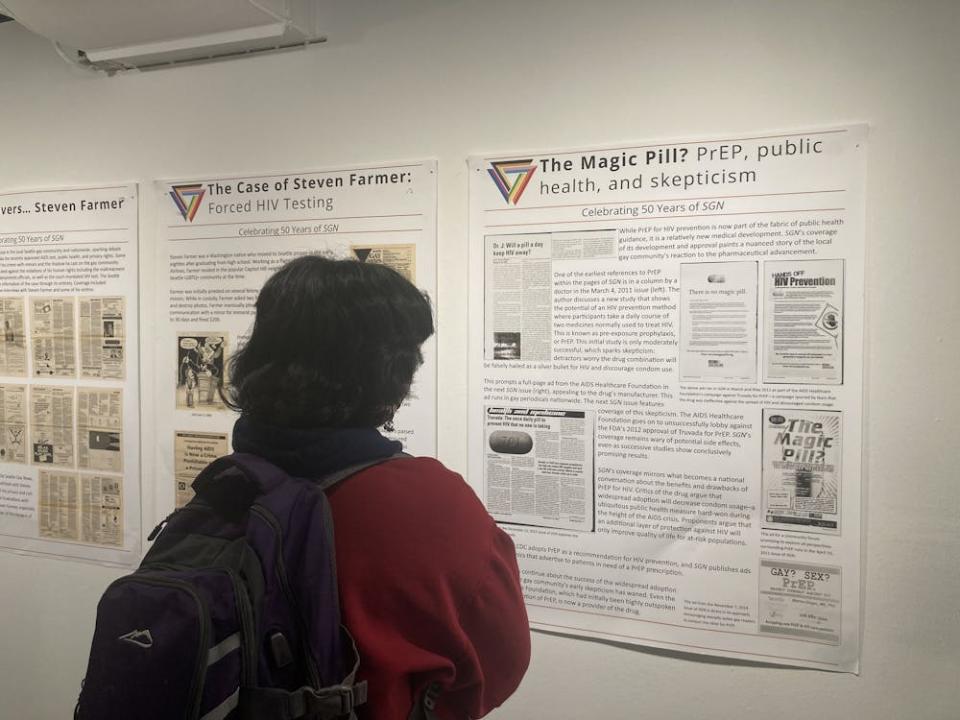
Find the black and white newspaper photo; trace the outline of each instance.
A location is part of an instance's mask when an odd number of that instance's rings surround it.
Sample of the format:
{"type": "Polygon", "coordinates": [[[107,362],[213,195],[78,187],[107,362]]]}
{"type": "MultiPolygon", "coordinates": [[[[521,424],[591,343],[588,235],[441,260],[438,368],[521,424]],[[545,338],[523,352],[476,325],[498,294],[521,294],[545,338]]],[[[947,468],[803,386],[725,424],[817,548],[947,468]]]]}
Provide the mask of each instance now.
{"type": "Polygon", "coordinates": [[[31,303],[31,332],[33,367],[33,376],[40,377],[74,378],[76,373],[75,299],[71,297],[63,298],[54,298],[32,298],[31,303]]]}
{"type": "Polygon", "coordinates": [[[73,387],[32,385],[30,389],[30,397],[31,407],[30,440],[32,451],[32,463],[38,465],[49,465],[72,468],[76,466],[74,438],[74,410],[75,392],[73,387]]]}
{"type": "Polygon", "coordinates": [[[680,265],[681,304],[680,317],[680,381],[695,381],[756,382],[757,334],[757,262],[723,262],[719,263],[685,263],[680,265]]]}
{"type": "Polygon", "coordinates": [[[3,332],[0,342],[0,376],[15,377],[26,377],[27,372],[24,299],[20,297],[0,297],[0,318],[2,318],[3,332]]]}
{"type": "Polygon", "coordinates": [[[485,433],[487,449],[485,463],[485,480],[488,509],[497,521],[527,525],[592,531],[594,523],[593,416],[589,411],[533,408],[487,407],[485,415],[485,433]]]}
{"type": "Polygon", "coordinates": [[[226,349],[227,337],[225,333],[177,334],[177,369],[176,405],[177,409],[201,410],[225,410],[220,391],[223,385],[226,365],[226,349]]]}
{"type": "Polygon", "coordinates": [[[94,388],[77,388],[77,410],[78,464],[80,469],[119,473],[123,471],[122,415],[123,405],[121,389],[94,388]]]}
{"type": "Polygon", "coordinates": [[[26,442],[27,416],[27,390],[25,385],[11,384],[0,384],[0,462],[23,464],[27,462],[26,442]]]}
{"type": "Polygon", "coordinates": [[[840,497],[841,493],[841,413],[836,411],[765,409],[763,413],[763,511],[767,527],[823,533],[839,533],[841,529],[840,497]]]}
{"type": "MultiPolygon", "coordinates": [[[[764,382],[785,382],[819,384],[841,384],[843,377],[843,345],[844,263],[842,259],[824,260],[770,261],[764,263],[765,302],[764,323],[765,348],[764,358],[764,382]]],[[[837,232],[828,226],[825,231],[837,232]]]]}
{"type": "Polygon", "coordinates": [[[125,379],[125,301],[123,297],[79,297],[80,330],[79,335],[81,362],[80,375],[85,378],[125,379]]]}

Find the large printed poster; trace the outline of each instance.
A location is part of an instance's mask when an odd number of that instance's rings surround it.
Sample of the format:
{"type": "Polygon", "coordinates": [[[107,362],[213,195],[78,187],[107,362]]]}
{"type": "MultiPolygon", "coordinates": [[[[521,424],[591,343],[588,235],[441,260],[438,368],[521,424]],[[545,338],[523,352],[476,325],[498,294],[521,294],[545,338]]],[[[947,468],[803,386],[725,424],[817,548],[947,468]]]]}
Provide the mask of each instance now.
{"type": "Polygon", "coordinates": [[[532,623],[543,629],[684,651],[856,673],[859,662],[863,346],[865,126],[547,152],[515,152],[470,159],[470,312],[469,481],[516,544],[532,623]]]}
{"type": "Polygon", "coordinates": [[[0,547],[115,564],[131,564],[139,559],[140,531],[139,361],[138,350],[138,193],[135,185],[44,190],[0,194],[0,308],[4,330],[0,343],[0,547]]]}
{"type": "MultiPolygon", "coordinates": [[[[233,177],[158,181],[155,186],[158,209],[157,308],[157,373],[154,395],[157,436],[157,513],[161,515],[191,498],[190,481],[207,462],[228,451],[230,432],[237,416],[222,401],[221,390],[228,382],[231,355],[245,343],[253,324],[256,296],[268,276],[286,262],[302,254],[313,253],[391,266],[436,300],[436,167],[433,161],[233,177]]],[[[382,433],[403,442],[407,453],[433,455],[436,451],[436,343],[432,337],[423,347],[424,363],[417,374],[409,397],[382,433]]]]}

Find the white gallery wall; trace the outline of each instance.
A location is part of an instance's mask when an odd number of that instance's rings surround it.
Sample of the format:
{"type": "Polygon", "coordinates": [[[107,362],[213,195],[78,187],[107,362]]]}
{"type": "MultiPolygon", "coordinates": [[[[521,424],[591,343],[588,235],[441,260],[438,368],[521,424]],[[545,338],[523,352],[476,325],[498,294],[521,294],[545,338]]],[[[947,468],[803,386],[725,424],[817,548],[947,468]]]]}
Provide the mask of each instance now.
{"type": "MultiPolygon", "coordinates": [[[[957,222],[960,96],[960,2],[761,2],[550,1],[355,0],[330,9],[329,42],[308,50],[110,78],[67,66],[48,43],[13,23],[0,25],[0,190],[279,171],[426,158],[439,160],[438,332],[440,459],[461,472],[466,469],[467,327],[467,155],[474,154],[870,123],[867,198],[868,293],[865,613],[861,676],[751,665],[535,633],[532,666],[522,688],[494,717],[500,720],[610,718],[830,720],[844,718],[954,720],[960,716],[960,455],[951,417],[960,400],[955,373],[960,351],[960,226],[957,222]]],[[[119,569],[3,552],[0,556],[0,718],[69,718],[85,665],[97,598],[119,569]]],[[[152,317],[154,207],[149,185],[141,191],[141,298],[146,318],[152,317]]],[[[165,508],[153,508],[152,417],[143,417],[143,526],[148,531],[165,508]]],[[[143,394],[152,392],[151,325],[143,323],[143,394]]]]}

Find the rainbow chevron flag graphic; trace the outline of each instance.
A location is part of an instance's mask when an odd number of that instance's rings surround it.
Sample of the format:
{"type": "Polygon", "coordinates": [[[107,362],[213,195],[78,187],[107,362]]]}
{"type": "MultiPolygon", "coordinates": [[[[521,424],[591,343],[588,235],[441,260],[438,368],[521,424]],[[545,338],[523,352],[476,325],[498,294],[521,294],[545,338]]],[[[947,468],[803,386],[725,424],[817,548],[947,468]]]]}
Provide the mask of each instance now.
{"type": "Polygon", "coordinates": [[[205,193],[202,184],[185,184],[171,186],[170,195],[184,219],[192,223],[200,205],[203,197],[205,193]]]}
{"type": "Polygon", "coordinates": [[[498,161],[492,162],[488,172],[507,203],[516,205],[528,184],[536,169],[533,159],[527,159],[498,161]]]}

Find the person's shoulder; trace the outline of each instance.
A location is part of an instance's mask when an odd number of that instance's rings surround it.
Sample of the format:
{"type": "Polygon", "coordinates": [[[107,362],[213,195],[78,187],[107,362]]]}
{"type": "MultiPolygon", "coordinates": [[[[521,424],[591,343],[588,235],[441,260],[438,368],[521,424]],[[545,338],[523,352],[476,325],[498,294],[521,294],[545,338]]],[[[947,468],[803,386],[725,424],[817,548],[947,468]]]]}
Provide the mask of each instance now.
{"type": "Polygon", "coordinates": [[[434,508],[442,508],[445,515],[475,515],[486,524],[490,519],[476,493],[460,474],[448,468],[438,460],[431,457],[400,457],[370,468],[368,478],[371,483],[376,485],[376,491],[387,495],[400,504],[415,504],[424,511],[434,508]]]}
{"type": "Polygon", "coordinates": [[[401,456],[380,463],[358,473],[357,477],[361,482],[375,484],[384,492],[399,492],[405,495],[420,491],[447,496],[462,496],[476,499],[476,495],[460,474],[448,468],[438,460],[431,457],[401,456]]]}
{"type": "Polygon", "coordinates": [[[429,457],[401,457],[367,468],[333,488],[328,494],[339,526],[341,518],[360,521],[369,528],[378,528],[372,532],[409,538],[431,539],[432,543],[473,544],[479,549],[491,543],[497,533],[496,525],[474,491],[459,474],[445,467],[441,462],[429,457]]]}

